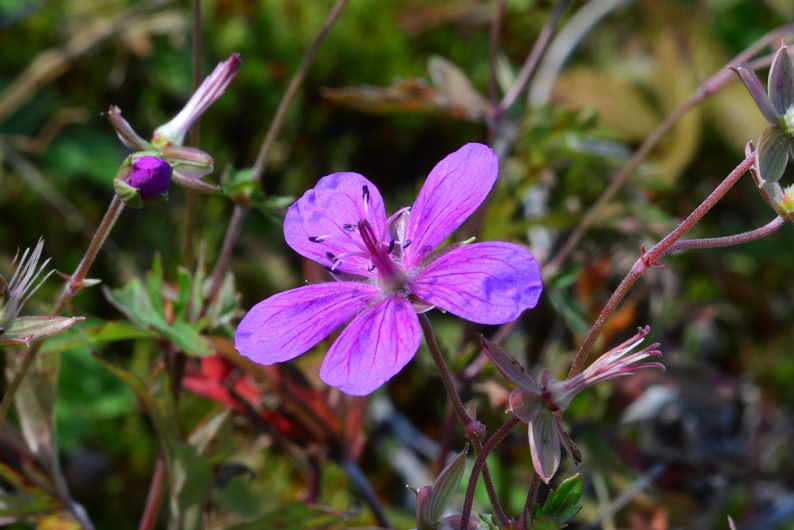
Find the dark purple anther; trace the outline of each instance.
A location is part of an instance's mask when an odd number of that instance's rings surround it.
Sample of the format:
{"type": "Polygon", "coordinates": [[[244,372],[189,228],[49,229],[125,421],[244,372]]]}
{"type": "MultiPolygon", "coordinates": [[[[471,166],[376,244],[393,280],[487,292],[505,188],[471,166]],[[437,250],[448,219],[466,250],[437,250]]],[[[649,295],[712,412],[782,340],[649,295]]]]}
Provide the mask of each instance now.
{"type": "Polygon", "coordinates": [[[363,193],[363,198],[366,203],[369,203],[370,193],[369,195],[369,190],[367,185],[365,185],[362,187],[363,193]]]}
{"type": "Polygon", "coordinates": [[[310,242],[317,243],[323,242],[324,241],[322,238],[314,236],[311,236],[308,238],[310,242]]]}
{"type": "Polygon", "coordinates": [[[330,252],[326,252],[326,256],[333,264],[337,263],[338,259],[334,254],[330,252]]]}
{"type": "Polygon", "coordinates": [[[387,254],[391,254],[393,252],[395,245],[395,241],[393,240],[391,240],[388,247],[387,254]]]}
{"type": "Polygon", "coordinates": [[[356,225],[354,224],[344,224],[343,227],[344,230],[348,231],[352,231],[356,230],[356,225]]]}
{"type": "Polygon", "coordinates": [[[409,239],[403,244],[401,244],[401,248],[404,249],[408,247],[411,243],[411,239],[409,239]]]}

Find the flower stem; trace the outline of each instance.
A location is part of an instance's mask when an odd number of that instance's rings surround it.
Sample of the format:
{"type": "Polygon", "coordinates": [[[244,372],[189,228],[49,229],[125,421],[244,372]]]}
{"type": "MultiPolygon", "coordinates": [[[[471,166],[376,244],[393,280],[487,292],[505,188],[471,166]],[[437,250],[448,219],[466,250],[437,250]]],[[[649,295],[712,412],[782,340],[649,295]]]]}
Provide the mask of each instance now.
{"type": "MultiPolygon", "coordinates": [[[[730,82],[736,79],[727,68],[723,68],[699,86],[693,95],[672,112],[646,139],[601,194],[553,257],[543,268],[543,277],[556,273],[564,261],[584,234],[593,224],[602,208],[622,186],[645,157],[658,142],[688,111],[715,94],[730,82]]],[[[728,65],[747,60],[769,43],[794,30],[794,24],[770,32],[730,61],[728,65]]],[[[773,56],[769,55],[752,62],[753,69],[770,63],[773,56]]]]}
{"type": "MultiPolygon", "coordinates": [[[[474,495],[479,475],[482,471],[485,478],[486,462],[487,457],[498,444],[520,421],[516,416],[513,416],[495,432],[493,436],[483,445],[476,458],[471,473],[465,496],[463,510],[461,516],[461,530],[467,530],[473,504],[474,495]]],[[[501,520],[503,524],[507,522],[506,516],[502,512],[501,520]]]]}
{"type": "MultiPolygon", "coordinates": [[[[87,273],[108,235],[124,207],[124,202],[115,194],[113,199],[92,240],[84,256],[76,269],[66,282],[53,308],[52,315],[59,315],[65,308],[71,300],[82,288],[87,273]]],[[[33,362],[40,348],[41,342],[37,342],[27,349],[18,369],[10,382],[0,405],[0,422],[2,422],[10,409],[13,397],[33,362]]]]}
{"type": "Polygon", "coordinates": [[[283,122],[288,108],[298,91],[326,36],[349,0],[337,0],[319,32],[308,48],[291,80],[285,93],[278,107],[258,154],[252,170],[252,179],[256,182],[261,181],[268,155],[283,122]]]}
{"type": "Polygon", "coordinates": [[[755,161],[755,154],[751,154],[731,172],[715,190],[673,231],[649,251],[641,255],[607,302],[592,327],[580,348],[569,371],[568,379],[580,373],[594,343],[600,334],[606,322],[629,290],[644,272],[649,268],[656,265],[656,261],[670,251],[671,247],[703,217],[724,195],[738,180],[742,175],[750,169],[755,161]]]}
{"type": "Polygon", "coordinates": [[[157,459],[147,497],[143,515],[139,524],[138,530],[150,530],[154,528],[161,505],[163,490],[165,482],[166,470],[164,462],[164,456],[161,452],[157,459]]]}
{"type": "MultiPolygon", "coordinates": [[[[467,436],[472,442],[476,453],[480,453],[483,449],[482,438],[485,434],[484,426],[468,414],[458,394],[451,374],[444,360],[437,343],[429,320],[426,315],[423,313],[418,315],[420,324],[423,330],[426,342],[430,350],[453,408],[463,426],[467,436]]],[[[507,517],[504,512],[499,501],[487,465],[482,470],[483,477],[490,500],[495,513],[502,522],[506,521],[507,517]]]]}
{"type": "MultiPolygon", "coordinates": [[[[342,8],[347,4],[349,0],[337,0],[319,32],[305,53],[280,103],[260,148],[252,170],[252,177],[254,182],[261,181],[269,153],[283,123],[288,108],[298,91],[325,38],[341,13],[342,8]]],[[[249,209],[249,205],[236,204],[222,246],[221,255],[214,267],[211,277],[210,288],[200,315],[205,311],[207,306],[218,292],[222,284],[224,274],[234,244],[239,236],[243,220],[249,209]]]]}
{"type": "Polygon", "coordinates": [[[688,240],[681,240],[676,242],[667,249],[660,257],[660,258],[670,253],[682,250],[725,247],[732,246],[760,239],[769,235],[775,232],[785,224],[786,218],[778,217],[762,227],[746,232],[730,236],[688,240]]]}
{"type": "MultiPolygon", "coordinates": [[[[201,0],[191,0],[192,36],[192,93],[196,93],[202,81],[201,57],[202,59],[201,0]]],[[[185,259],[185,267],[189,270],[193,269],[194,242],[197,202],[196,191],[187,190],[185,213],[186,222],[185,229],[185,245],[184,249],[185,259]]],[[[192,147],[198,147],[200,135],[200,115],[190,129],[188,145],[192,147]]]]}
{"type": "Polygon", "coordinates": [[[525,87],[532,75],[535,71],[550,41],[554,30],[561,16],[568,4],[568,0],[559,0],[554,7],[552,12],[541,31],[532,49],[526,59],[516,79],[498,106],[497,113],[502,114],[511,107],[525,87]]]}
{"type": "Polygon", "coordinates": [[[59,315],[65,308],[71,300],[83,287],[83,282],[98,253],[106,239],[124,207],[124,204],[118,195],[114,195],[109,207],[95,233],[84,256],[72,275],[68,279],[62,291],[53,308],[52,315],[59,315]]]}
{"type": "Polygon", "coordinates": [[[531,519],[531,516],[536,499],[540,483],[540,475],[533,471],[533,475],[528,489],[527,496],[524,507],[517,526],[518,530],[528,529],[529,527],[528,523],[531,519]]]}

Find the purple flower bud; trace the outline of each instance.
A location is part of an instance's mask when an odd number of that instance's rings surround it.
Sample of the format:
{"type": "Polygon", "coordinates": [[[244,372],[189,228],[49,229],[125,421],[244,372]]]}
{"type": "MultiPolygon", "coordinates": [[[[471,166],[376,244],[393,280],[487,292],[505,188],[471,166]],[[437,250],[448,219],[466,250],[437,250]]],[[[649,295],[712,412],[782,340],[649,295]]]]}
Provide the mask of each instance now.
{"type": "Polygon", "coordinates": [[[138,189],[144,203],[166,192],[170,180],[171,172],[171,166],[164,160],[154,156],[144,156],[134,161],[132,165],[132,171],[126,182],[129,186],[138,189]]]}
{"type": "Polygon", "coordinates": [[[165,198],[172,173],[172,167],[167,161],[146,152],[134,154],[127,158],[120,169],[114,182],[115,191],[127,205],[137,208],[158,202],[165,198]]]}

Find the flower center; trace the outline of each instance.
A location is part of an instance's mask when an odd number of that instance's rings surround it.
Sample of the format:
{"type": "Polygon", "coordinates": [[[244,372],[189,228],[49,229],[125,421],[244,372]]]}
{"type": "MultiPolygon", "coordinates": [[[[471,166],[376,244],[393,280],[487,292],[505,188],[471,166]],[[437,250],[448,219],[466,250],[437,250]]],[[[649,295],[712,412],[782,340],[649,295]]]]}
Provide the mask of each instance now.
{"type": "Polygon", "coordinates": [[[393,258],[394,252],[397,245],[393,239],[387,244],[378,238],[369,222],[365,219],[358,221],[358,229],[372,264],[372,266],[378,270],[379,284],[384,291],[397,291],[401,289],[407,280],[407,276],[401,266],[397,264],[393,258]]]}

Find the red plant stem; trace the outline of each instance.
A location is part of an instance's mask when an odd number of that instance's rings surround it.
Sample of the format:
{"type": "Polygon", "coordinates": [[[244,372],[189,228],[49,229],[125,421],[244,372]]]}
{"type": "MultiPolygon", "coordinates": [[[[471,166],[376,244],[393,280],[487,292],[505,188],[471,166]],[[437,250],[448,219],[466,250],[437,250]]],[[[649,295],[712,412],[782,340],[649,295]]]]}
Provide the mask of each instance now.
{"type": "Polygon", "coordinates": [[[559,0],[553,9],[551,14],[547,20],[524,63],[515,81],[497,107],[497,114],[502,114],[511,107],[525,87],[538,65],[551,40],[555,28],[561,16],[568,4],[568,0],[559,0]]]}
{"type": "MultiPolygon", "coordinates": [[[[495,432],[493,436],[484,444],[478,454],[472,469],[465,496],[463,510],[461,516],[461,530],[468,530],[468,525],[472,509],[474,496],[479,475],[482,471],[485,478],[486,461],[487,457],[499,443],[520,421],[516,416],[513,416],[495,432]]],[[[507,521],[506,515],[500,518],[504,526],[507,521]]]]}
{"type": "Polygon", "coordinates": [[[166,470],[164,462],[164,456],[161,452],[158,456],[150,485],[142,518],[139,524],[138,530],[150,530],[154,528],[161,505],[163,490],[165,482],[166,470]]]}
{"type": "Polygon", "coordinates": [[[518,529],[529,529],[528,522],[530,519],[536,499],[540,483],[540,477],[533,469],[533,475],[528,489],[527,496],[524,507],[517,526],[518,529]]]}
{"type": "MultiPolygon", "coordinates": [[[[71,300],[83,287],[83,282],[95,258],[124,207],[124,202],[115,194],[106,213],[98,227],[83,258],[74,272],[67,280],[53,308],[52,315],[59,315],[66,307],[71,300]]],[[[4,419],[10,409],[13,397],[33,362],[41,346],[41,342],[37,342],[28,348],[16,373],[10,382],[0,405],[0,423],[4,419]]]]}
{"type": "Polygon", "coordinates": [[[568,379],[580,373],[594,343],[600,334],[606,322],[629,290],[645,271],[656,264],[657,260],[668,252],[673,245],[687,232],[708,212],[755,162],[755,154],[753,153],[734,169],[723,181],[682,223],[667,236],[650,250],[639,258],[607,302],[581,346],[569,371],[568,379]]]}
{"type": "Polygon", "coordinates": [[[786,218],[778,217],[767,224],[760,228],[750,231],[730,236],[689,240],[679,240],[669,247],[666,252],[659,256],[660,258],[670,253],[682,250],[694,249],[715,248],[733,246],[763,238],[775,232],[785,224],[786,218]]]}
{"type": "MultiPolygon", "coordinates": [[[[560,248],[543,268],[542,273],[543,277],[555,274],[577,243],[594,222],[603,207],[623,185],[644,158],[665,134],[690,110],[716,93],[729,83],[739,78],[724,67],[703,83],[690,98],[673,111],[643,142],[629,160],[620,170],[594,203],[560,248]]],[[[794,30],[794,25],[788,25],[768,33],[730,61],[728,65],[744,61],[768,44],[781,36],[794,30]]],[[[773,56],[767,55],[750,63],[754,69],[770,64],[773,56]]],[[[794,53],[793,47],[790,53],[794,53]]]]}
{"type": "MultiPolygon", "coordinates": [[[[458,394],[451,374],[444,360],[437,343],[430,322],[424,313],[417,315],[424,334],[426,342],[436,365],[449,398],[454,410],[465,429],[467,437],[471,440],[475,450],[478,454],[483,450],[482,439],[485,434],[484,427],[476,420],[471,417],[466,410],[458,394]]],[[[487,492],[496,516],[503,522],[508,519],[500,503],[487,466],[485,466],[482,472],[487,492]]]]}
{"type": "Polygon", "coordinates": [[[215,299],[223,284],[223,278],[230,259],[234,244],[241,231],[242,225],[248,208],[242,205],[236,204],[233,210],[222,245],[220,253],[210,276],[209,289],[197,317],[203,315],[206,311],[210,303],[215,299]]]}

